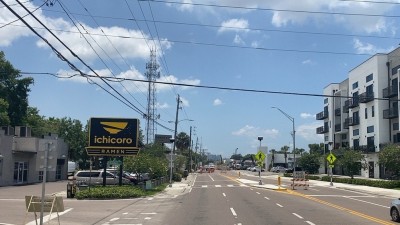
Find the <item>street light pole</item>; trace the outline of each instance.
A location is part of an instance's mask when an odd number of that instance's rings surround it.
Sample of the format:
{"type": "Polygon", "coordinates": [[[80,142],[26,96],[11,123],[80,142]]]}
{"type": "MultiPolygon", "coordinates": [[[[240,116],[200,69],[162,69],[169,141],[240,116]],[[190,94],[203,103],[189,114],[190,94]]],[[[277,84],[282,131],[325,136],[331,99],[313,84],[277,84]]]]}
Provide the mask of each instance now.
{"type": "Polygon", "coordinates": [[[270,108],[274,108],[278,110],[289,119],[292,123],[292,131],[293,145],[293,149],[292,153],[293,151],[294,161],[293,172],[295,172],[296,166],[296,156],[295,151],[296,147],[295,142],[295,122],[294,118],[290,116],[279,108],[277,107],[272,107],[270,108]]]}

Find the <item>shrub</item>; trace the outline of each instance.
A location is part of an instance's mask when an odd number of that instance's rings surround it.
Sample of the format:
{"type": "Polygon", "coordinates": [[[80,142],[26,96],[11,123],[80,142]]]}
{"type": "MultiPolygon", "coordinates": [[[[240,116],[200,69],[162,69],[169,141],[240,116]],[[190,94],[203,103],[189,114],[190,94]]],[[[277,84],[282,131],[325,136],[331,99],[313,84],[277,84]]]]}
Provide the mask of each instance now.
{"type": "MultiPolygon", "coordinates": [[[[333,177],[332,181],[334,182],[341,183],[345,183],[358,185],[362,185],[374,187],[385,188],[391,189],[398,188],[400,187],[400,181],[394,181],[378,180],[374,180],[360,179],[356,178],[356,179],[347,178],[343,178],[333,177]]],[[[331,178],[328,176],[324,176],[323,178],[322,176],[322,181],[330,181],[331,178]]]]}
{"type": "Polygon", "coordinates": [[[112,199],[131,198],[135,198],[142,197],[155,194],[165,189],[166,185],[163,184],[150,190],[144,190],[140,188],[129,185],[119,186],[97,186],[91,187],[89,192],[89,188],[80,191],[76,193],[75,197],[80,200],[83,199],[112,199]]]}
{"type": "Polygon", "coordinates": [[[182,175],[179,173],[174,173],[172,179],[174,180],[172,181],[180,182],[182,179],[182,175]]]}

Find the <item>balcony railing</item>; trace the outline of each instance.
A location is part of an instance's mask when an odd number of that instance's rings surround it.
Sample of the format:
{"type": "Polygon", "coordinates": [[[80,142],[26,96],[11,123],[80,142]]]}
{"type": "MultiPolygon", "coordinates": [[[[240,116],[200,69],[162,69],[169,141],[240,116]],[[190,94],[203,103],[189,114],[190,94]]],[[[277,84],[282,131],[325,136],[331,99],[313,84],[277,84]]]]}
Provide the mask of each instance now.
{"type": "Polygon", "coordinates": [[[359,125],[360,123],[359,117],[350,117],[345,119],[345,123],[347,123],[349,127],[350,126],[359,125]]]}
{"type": "Polygon", "coordinates": [[[335,111],[335,116],[341,116],[341,108],[336,108],[335,111]]]}
{"type": "Polygon", "coordinates": [[[389,119],[398,118],[399,114],[398,116],[398,108],[396,107],[392,108],[383,110],[383,118],[385,119],[389,119]]]}
{"type": "Polygon", "coordinates": [[[335,132],[340,132],[341,130],[341,124],[339,123],[340,124],[335,124],[335,132]]]}
{"type": "Polygon", "coordinates": [[[383,89],[383,96],[384,98],[388,98],[393,97],[398,95],[398,86],[390,86],[388,87],[383,89]]]}
{"type": "Polygon", "coordinates": [[[349,111],[349,100],[346,100],[344,103],[343,109],[343,113],[348,113],[349,111]]]}
{"type": "Polygon", "coordinates": [[[359,95],[359,99],[360,103],[366,103],[374,100],[374,93],[372,92],[365,92],[359,95]]]}
{"type": "Polygon", "coordinates": [[[374,153],[375,151],[375,146],[371,144],[372,145],[367,145],[359,146],[358,150],[359,150],[364,153],[374,153]]]}
{"type": "Polygon", "coordinates": [[[316,128],[316,133],[319,134],[323,134],[329,132],[329,130],[328,126],[323,126],[316,128]]]}
{"type": "Polygon", "coordinates": [[[349,99],[345,101],[345,107],[347,104],[348,108],[354,108],[359,106],[359,99],[357,98],[352,98],[354,99],[349,99]]]}
{"type": "Polygon", "coordinates": [[[323,120],[329,117],[327,116],[329,115],[327,111],[323,111],[321,112],[316,115],[316,119],[319,120],[323,120]]]}

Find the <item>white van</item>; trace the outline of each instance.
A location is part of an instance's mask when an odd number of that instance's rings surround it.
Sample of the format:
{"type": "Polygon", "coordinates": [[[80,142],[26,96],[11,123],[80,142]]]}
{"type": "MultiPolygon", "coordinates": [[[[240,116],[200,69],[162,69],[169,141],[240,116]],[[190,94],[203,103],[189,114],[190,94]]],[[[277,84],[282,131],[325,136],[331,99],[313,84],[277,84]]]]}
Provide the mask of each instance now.
{"type": "Polygon", "coordinates": [[[76,168],[77,170],[77,165],[76,163],[72,161],[68,161],[68,173],[67,171],[68,176],[72,176],[74,175],[76,168]]]}

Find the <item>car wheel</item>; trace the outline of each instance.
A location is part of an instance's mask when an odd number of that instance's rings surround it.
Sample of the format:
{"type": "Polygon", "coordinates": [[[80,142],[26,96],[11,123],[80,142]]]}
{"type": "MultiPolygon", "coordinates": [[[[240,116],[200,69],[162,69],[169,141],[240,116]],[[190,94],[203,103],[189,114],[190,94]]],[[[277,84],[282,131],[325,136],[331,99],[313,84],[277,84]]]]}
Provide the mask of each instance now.
{"type": "Polygon", "coordinates": [[[398,210],[396,208],[392,208],[390,211],[390,213],[392,220],[396,222],[400,222],[400,218],[398,210]]]}

